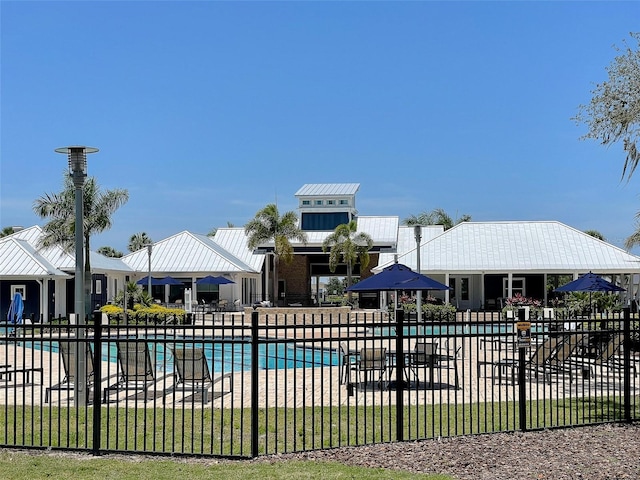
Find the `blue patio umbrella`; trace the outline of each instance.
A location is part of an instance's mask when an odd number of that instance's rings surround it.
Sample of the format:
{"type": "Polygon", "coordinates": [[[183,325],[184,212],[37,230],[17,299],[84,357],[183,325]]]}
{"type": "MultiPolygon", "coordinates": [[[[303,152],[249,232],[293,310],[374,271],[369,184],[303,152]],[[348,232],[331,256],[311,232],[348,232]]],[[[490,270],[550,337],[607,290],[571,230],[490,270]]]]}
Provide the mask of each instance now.
{"type": "MultiPolygon", "coordinates": [[[[170,276],[165,277],[160,279],[152,277],[151,279],[151,283],[153,286],[166,285],[182,285],[182,282],[170,276]]],[[[145,286],[148,285],[148,276],[137,281],[136,284],[145,286]]]]}
{"type": "MultiPolygon", "coordinates": [[[[146,277],[144,277],[136,282],[136,284],[145,286],[148,285],[148,276],[146,277]]],[[[153,277],[152,276],[151,281],[152,285],[161,285],[160,281],[161,280],[153,277]]]]}
{"type": "Polygon", "coordinates": [[[158,285],[183,285],[183,282],[180,281],[170,276],[165,276],[167,277],[164,277],[158,281],[158,285]]]}
{"type": "Polygon", "coordinates": [[[213,276],[209,275],[205,277],[197,280],[195,284],[208,285],[214,285],[229,284],[236,283],[228,279],[221,276],[213,276]]]}
{"type": "Polygon", "coordinates": [[[363,280],[347,288],[346,291],[377,291],[400,290],[447,290],[449,287],[426,276],[414,271],[405,265],[397,263],[386,267],[379,273],[363,280]]]}
{"type": "Polygon", "coordinates": [[[555,289],[556,292],[589,292],[589,303],[590,309],[592,304],[591,295],[592,292],[615,292],[626,291],[626,289],[614,284],[591,272],[590,272],[581,276],[577,279],[555,289]]]}
{"type": "Polygon", "coordinates": [[[569,292],[573,291],[586,292],[603,292],[622,291],[626,291],[625,289],[612,283],[593,273],[590,272],[581,276],[577,279],[555,289],[558,292],[569,292]]]}
{"type": "Polygon", "coordinates": [[[450,290],[450,287],[424,275],[420,275],[413,278],[399,282],[397,285],[397,289],[416,290],[450,290]]]}
{"type": "MultiPolygon", "coordinates": [[[[363,280],[347,288],[347,291],[382,291],[415,290],[447,290],[451,288],[426,276],[414,271],[407,266],[399,263],[395,263],[385,268],[379,273],[363,280]]],[[[388,383],[390,389],[392,385],[400,392],[407,384],[402,376],[404,371],[404,366],[405,362],[404,355],[396,355],[396,381],[388,383]]],[[[399,332],[403,332],[403,316],[397,315],[396,331],[398,332],[396,346],[396,351],[402,351],[403,335],[399,332]]]]}
{"type": "Polygon", "coordinates": [[[23,316],[24,306],[21,293],[15,293],[10,305],[9,310],[7,315],[7,319],[8,323],[22,324],[23,320],[23,316]]]}

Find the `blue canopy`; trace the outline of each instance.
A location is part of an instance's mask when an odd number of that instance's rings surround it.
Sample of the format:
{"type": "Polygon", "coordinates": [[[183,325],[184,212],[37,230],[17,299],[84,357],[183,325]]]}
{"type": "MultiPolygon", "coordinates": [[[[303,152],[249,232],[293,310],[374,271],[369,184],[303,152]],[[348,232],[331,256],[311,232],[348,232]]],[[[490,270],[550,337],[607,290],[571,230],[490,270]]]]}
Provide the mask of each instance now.
{"type": "MultiPolygon", "coordinates": [[[[166,276],[165,278],[159,279],[152,277],[151,279],[151,283],[153,286],[162,285],[182,285],[182,282],[170,276],[166,276]]],[[[148,284],[148,276],[136,281],[136,284],[144,286],[148,284]]]]}
{"type": "Polygon", "coordinates": [[[15,293],[12,301],[11,302],[7,316],[8,323],[22,324],[23,320],[23,316],[24,306],[21,293],[15,293]]]}
{"type": "Polygon", "coordinates": [[[379,273],[363,280],[347,288],[346,291],[375,291],[398,290],[447,290],[449,287],[426,276],[414,271],[405,265],[397,263],[386,267],[379,273]]]}
{"type": "Polygon", "coordinates": [[[226,278],[219,276],[212,276],[210,275],[196,281],[196,284],[213,285],[217,285],[235,283],[235,282],[226,278]]]}
{"type": "Polygon", "coordinates": [[[626,291],[625,289],[612,283],[593,273],[590,272],[581,276],[577,279],[555,289],[556,292],[569,292],[573,291],[588,292],[596,292],[626,291]]]}
{"type": "Polygon", "coordinates": [[[424,275],[420,275],[410,279],[406,280],[398,283],[398,289],[407,290],[450,290],[450,287],[424,275]]]}
{"type": "MultiPolygon", "coordinates": [[[[148,285],[148,276],[137,281],[136,284],[141,285],[148,285]]],[[[160,280],[156,278],[152,277],[151,280],[152,285],[160,285],[160,283],[158,283],[160,280]]]]}

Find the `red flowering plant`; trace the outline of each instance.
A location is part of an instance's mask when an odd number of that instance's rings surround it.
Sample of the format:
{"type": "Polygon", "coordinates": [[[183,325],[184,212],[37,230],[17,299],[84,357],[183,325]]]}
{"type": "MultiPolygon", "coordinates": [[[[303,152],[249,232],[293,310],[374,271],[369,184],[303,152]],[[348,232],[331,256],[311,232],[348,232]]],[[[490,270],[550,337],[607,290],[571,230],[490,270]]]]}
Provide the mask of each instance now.
{"type": "Polygon", "coordinates": [[[510,311],[516,311],[522,307],[529,307],[530,311],[530,318],[536,318],[541,315],[542,311],[543,301],[529,297],[525,297],[518,293],[511,297],[505,299],[505,307],[503,308],[503,312],[510,311]]]}

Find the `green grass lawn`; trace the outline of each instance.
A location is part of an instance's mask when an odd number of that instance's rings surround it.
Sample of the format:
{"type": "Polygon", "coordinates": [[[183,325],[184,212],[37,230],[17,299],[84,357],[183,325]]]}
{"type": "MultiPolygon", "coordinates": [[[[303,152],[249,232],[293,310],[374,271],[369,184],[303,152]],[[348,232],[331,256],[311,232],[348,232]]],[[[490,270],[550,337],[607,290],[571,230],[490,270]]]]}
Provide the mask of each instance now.
{"type": "Polygon", "coordinates": [[[236,462],[232,464],[218,464],[214,462],[153,459],[112,459],[73,455],[52,455],[45,453],[30,453],[0,452],[0,479],[25,480],[51,479],[102,480],[136,480],[140,479],[158,480],[182,478],[191,480],[208,479],[241,480],[256,478],[265,479],[321,479],[426,480],[452,480],[451,476],[437,475],[426,475],[383,469],[374,469],[347,466],[334,462],[304,461],[286,461],[273,464],[236,462]]]}
{"type": "MultiPolygon", "coordinates": [[[[251,410],[201,409],[103,408],[100,441],[100,450],[146,453],[170,453],[192,455],[220,455],[234,457],[251,457],[251,410]]],[[[258,455],[398,441],[395,406],[368,406],[364,407],[273,408],[260,410],[258,417],[258,455]]],[[[67,449],[90,449],[93,441],[92,418],[93,410],[51,407],[14,407],[0,406],[0,445],[22,447],[49,447],[67,449]]],[[[454,405],[414,405],[404,409],[404,440],[410,440],[520,430],[520,419],[517,401],[454,405]]],[[[623,420],[621,397],[600,397],[527,402],[526,429],[535,429],[623,420]]],[[[633,418],[640,418],[640,399],[632,398],[634,408],[631,413],[633,418]]]]}

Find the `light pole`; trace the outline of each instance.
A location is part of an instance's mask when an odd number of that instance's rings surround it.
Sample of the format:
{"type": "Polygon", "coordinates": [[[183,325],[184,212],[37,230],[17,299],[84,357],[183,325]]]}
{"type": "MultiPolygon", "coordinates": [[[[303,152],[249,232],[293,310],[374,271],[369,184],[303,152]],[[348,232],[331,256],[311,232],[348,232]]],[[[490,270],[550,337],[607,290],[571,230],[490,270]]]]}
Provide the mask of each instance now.
{"type": "Polygon", "coordinates": [[[151,258],[152,254],[153,244],[150,243],[146,245],[148,254],[148,291],[149,295],[151,298],[151,300],[153,300],[152,293],[152,288],[151,267],[151,258]]]}
{"type": "MultiPolygon", "coordinates": [[[[416,253],[417,271],[419,274],[421,269],[420,254],[421,232],[421,225],[414,225],[414,234],[416,242],[416,253]]],[[[416,298],[417,320],[419,323],[421,319],[422,302],[422,298],[421,297],[422,291],[418,290],[416,298]]]]}
{"type": "Polygon", "coordinates": [[[75,189],[75,295],[76,333],[76,372],[74,384],[74,400],[76,407],[83,406],[87,404],[86,385],[86,354],[86,345],[84,341],[86,320],[84,290],[84,263],[83,194],[83,188],[87,173],[87,166],[86,155],[97,152],[97,148],[81,146],[71,146],[54,149],[56,153],[67,154],[69,170],[75,189]]]}

